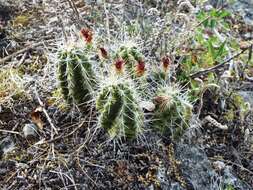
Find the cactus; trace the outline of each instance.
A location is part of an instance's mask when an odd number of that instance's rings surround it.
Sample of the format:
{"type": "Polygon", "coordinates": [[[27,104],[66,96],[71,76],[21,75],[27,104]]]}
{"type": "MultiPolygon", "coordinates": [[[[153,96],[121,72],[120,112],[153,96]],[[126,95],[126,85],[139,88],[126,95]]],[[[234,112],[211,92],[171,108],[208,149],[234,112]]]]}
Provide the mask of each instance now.
{"type": "Polygon", "coordinates": [[[64,50],[59,53],[58,74],[58,78],[63,96],[65,100],[69,103],[73,102],[79,105],[86,102],[91,100],[95,85],[96,85],[95,75],[93,71],[92,67],[88,59],[84,50],[77,48],[72,48],[69,50],[64,50]]]}
{"type": "Polygon", "coordinates": [[[143,114],[135,98],[134,99],[134,94],[133,90],[128,86],[130,85],[123,83],[115,84],[104,87],[99,94],[97,98],[96,104],[97,110],[101,113],[99,120],[100,126],[104,128],[109,134],[112,138],[117,137],[125,137],[129,139],[136,137],[142,127],[143,123],[143,114]]]}
{"type": "Polygon", "coordinates": [[[178,85],[173,84],[175,85],[167,86],[163,86],[158,88],[158,91],[155,98],[154,97],[154,102],[156,105],[156,109],[154,115],[154,127],[160,131],[161,133],[165,134],[169,133],[169,135],[172,135],[172,138],[177,139],[188,126],[188,121],[190,120],[192,111],[192,105],[188,102],[187,98],[187,94],[183,94],[178,86],[178,85]]]}

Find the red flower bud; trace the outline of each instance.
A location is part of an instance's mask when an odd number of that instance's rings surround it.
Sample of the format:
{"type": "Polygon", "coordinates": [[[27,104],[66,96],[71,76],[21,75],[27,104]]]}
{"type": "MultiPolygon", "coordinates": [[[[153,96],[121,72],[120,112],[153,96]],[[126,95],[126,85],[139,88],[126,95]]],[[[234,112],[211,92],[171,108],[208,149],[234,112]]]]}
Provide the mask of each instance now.
{"type": "Polygon", "coordinates": [[[117,72],[122,73],[123,72],[123,68],[124,64],[125,63],[123,59],[117,59],[115,62],[115,67],[117,72]]]}
{"type": "Polygon", "coordinates": [[[81,29],[81,34],[87,43],[91,43],[93,38],[93,35],[91,30],[86,28],[82,28],[84,29],[81,29]]]}
{"type": "Polygon", "coordinates": [[[162,67],[166,72],[168,70],[170,65],[171,65],[172,62],[170,57],[168,56],[164,56],[161,61],[162,63],[162,67]]]}
{"type": "Polygon", "coordinates": [[[145,62],[143,60],[139,60],[136,67],[137,76],[142,76],[144,74],[145,70],[145,62]]]}

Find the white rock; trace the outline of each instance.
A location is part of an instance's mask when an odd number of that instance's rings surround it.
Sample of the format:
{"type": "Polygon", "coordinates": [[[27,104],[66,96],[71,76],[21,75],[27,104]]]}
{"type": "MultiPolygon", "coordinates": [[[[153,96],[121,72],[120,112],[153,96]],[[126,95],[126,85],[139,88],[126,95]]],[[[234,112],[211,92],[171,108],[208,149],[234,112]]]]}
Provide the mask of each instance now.
{"type": "Polygon", "coordinates": [[[32,123],[28,124],[24,124],[26,125],[23,127],[23,133],[25,137],[25,138],[36,137],[38,136],[37,130],[38,130],[37,126],[35,124],[31,124],[32,123]]]}
{"type": "Polygon", "coordinates": [[[212,163],[214,164],[213,165],[215,169],[219,171],[223,170],[226,166],[224,162],[220,161],[216,161],[212,163]]]}

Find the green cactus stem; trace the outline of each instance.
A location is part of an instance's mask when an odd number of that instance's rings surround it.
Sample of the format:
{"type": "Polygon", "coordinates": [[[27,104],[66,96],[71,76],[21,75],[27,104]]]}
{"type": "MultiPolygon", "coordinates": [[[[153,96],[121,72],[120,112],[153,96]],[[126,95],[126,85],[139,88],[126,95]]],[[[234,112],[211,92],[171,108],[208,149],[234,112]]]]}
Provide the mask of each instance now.
{"type": "Polygon", "coordinates": [[[91,100],[94,89],[96,85],[95,73],[93,71],[92,66],[86,56],[86,51],[78,48],[72,48],[71,50],[65,51],[60,52],[59,56],[58,71],[58,78],[63,96],[65,100],[69,103],[73,102],[79,105],[87,102],[91,100]]]}
{"type": "Polygon", "coordinates": [[[115,85],[111,85],[103,88],[99,94],[96,102],[96,106],[101,115],[99,121],[100,125],[107,131],[112,138],[117,137],[126,137],[127,139],[131,139],[137,136],[143,124],[143,114],[134,97],[134,93],[130,87],[126,84],[119,84],[115,85]]]}

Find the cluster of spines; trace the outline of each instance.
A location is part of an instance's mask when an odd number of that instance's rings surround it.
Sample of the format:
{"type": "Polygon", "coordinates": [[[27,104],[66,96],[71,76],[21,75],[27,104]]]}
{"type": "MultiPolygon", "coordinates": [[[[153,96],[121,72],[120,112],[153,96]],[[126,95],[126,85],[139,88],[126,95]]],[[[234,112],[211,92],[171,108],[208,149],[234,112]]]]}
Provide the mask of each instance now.
{"type": "Polygon", "coordinates": [[[58,54],[58,66],[57,70],[59,85],[61,89],[62,95],[63,93],[63,98],[68,102],[66,103],[70,103],[70,98],[69,93],[68,82],[67,69],[67,61],[66,61],[68,56],[68,52],[67,51],[63,51],[58,54]]]}
{"type": "Polygon", "coordinates": [[[89,101],[92,99],[93,90],[96,84],[95,79],[95,74],[93,71],[92,66],[86,56],[86,51],[78,48],[73,47],[69,50],[64,50],[59,53],[58,72],[58,78],[60,86],[64,99],[69,103],[76,103],[78,106],[89,101]]]}
{"type": "Polygon", "coordinates": [[[117,137],[124,137],[128,139],[131,139],[137,136],[141,129],[143,124],[143,114],[141,109],[138,105],[138,103],[134,97],[134,93],[132,89],[126,84],[121,83],[121,84],[107,86],[102,89],[98,96],[96,103],[97,110],[101,113],[99,121],[100,125],[109,133],[112,138],[117,137]]]}

